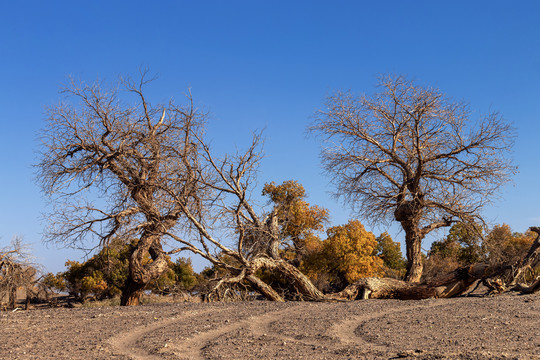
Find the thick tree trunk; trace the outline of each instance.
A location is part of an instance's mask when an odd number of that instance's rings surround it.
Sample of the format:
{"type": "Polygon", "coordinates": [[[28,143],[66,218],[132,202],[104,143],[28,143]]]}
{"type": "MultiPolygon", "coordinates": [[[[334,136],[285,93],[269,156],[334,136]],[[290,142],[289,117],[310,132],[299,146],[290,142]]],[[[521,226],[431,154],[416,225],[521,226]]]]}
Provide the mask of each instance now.
{"type": "Polygon", "coordinates": [[[281,295],[280,295],[271,287],[256,276],[254,275],[247,275],[246,279],[254,289],[264,296],[267,300],[279,302],[283,302],[285,301],[281,295]]]}
{"type": "Polygon", "coordinates": [[[418,229],[405,229],[406,235],[406,245],[407,267],[405,277],[405,281],[415,283],[420,282],[423,270],[423,261],[421,251],[421,246],[422,238],[419,234],[418,229]]]}
{"type": "Polygon", "coordinates": [[[134,306],[139,305],[141,296],[142,296],[146,284],[141,284],[134,282],[132,278],[128,277],[125,288],[123,289],[121,297],[121,306],[134,306]]]}
{"type": "Polygon", "coordinates": [[[423,263],[421,251],[421,243],[424,236],[419,227],[419,221],[422,217],[421,210],[423,207],[423,203],[421,197],[417,197],[410,201],[404,201],[398,205],[394,213],[394,217],[396,221],[399,221],[406,235],[406,247],[407,267],[405,277],[405,281],[410,282],[419,282],[421,278],[423,269],[423,263]]]}
{"type": "Polygon", "coordinates": [[[121,306],[127,306],[138,305],[139,301],[144,289],[148,283],[159,278],[168,268],[167,260],[161,248],[160,238],[155,236],[146,236],[143,234],[140,240],[133,248],[129,261],[129,272],[125,287],[122,292],[121,301],[121,306]],[[150,255],[152,262],[145,264],[147,255],[150,255]]]}

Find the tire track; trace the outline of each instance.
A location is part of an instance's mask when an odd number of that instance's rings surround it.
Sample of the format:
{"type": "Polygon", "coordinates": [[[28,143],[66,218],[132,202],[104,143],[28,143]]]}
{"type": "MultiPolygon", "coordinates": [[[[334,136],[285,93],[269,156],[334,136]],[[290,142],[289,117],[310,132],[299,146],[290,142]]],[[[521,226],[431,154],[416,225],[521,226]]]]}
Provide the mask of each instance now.
{"type": "Polygon", "coordinates": [[[182,359],[197,360],[205,360],[201,352],[204,347],[212,340],[231,332],[242,329],[249,329],[252,335],[257,336],[261,336],[265,333],[264,330],[270,323],[283,316],[290,315],[295,312],[301,305],[299,305],[283,310],[274,310],[257,316],[253,316],[247,319],[238,321],[229,325],[203,332],[172,346],[171,349],[175,355],[182,359]]]}
{"type": "MultiPolygon", "coordinates": [[[[270,329],[270,324],[277,322],[281,319],[302,318],[309,309],[303,303],[286,308],[268,311],[261,315],[251,316],[246,319],[236,321],[230,324],[204,331],[195,331],[191,333],[186,333],[187,338],[175,343],[170,344],[168,348],[168,359],[172,356],[179,359],[204,360],[202,350],[215,339],[238,330],[247,330],[251,337],[271,342],[285,342],[289,344],[316,346],[322,345],[320,340],[307,338],[301,339],[277,333],[270,329]]],[[[340,322],[332,326],[322,334],[338,340],[338,344],[324,341],[329,350],[335,350],[347,346],[362,346],[365,350],[387,352],[390,348],[369,341],[355,334],[355,330],[365,323],[389,315],[405,311],[411,311],[447,305],[445,303],[435,302],[413,306],[400,306],[372,313],[360,315],[340,322]]],[[[176,317],[139,327],[111,338],[109,342],[115,350],[135,360],[155,360],[164,358],[135,345],[145,335],[190,319],[194,317],[201,317],[201,321],[208,314],[217,311],[213,307],[184,316],[176,317]]],[[[229,311],[228,307],[219,311],[229,311]]]]}
{"type": "Polygon", "coordinates": [[[150,353],[146,350],[136,346],[137,341],[142,338],[147,334],[154,332],[159,329],[169,326],[175,323],[195,317],[204,315],[215,310],[212,309],[207,309],[202,311],[195,311],[187,316],[174,317],[150,324],[140,326],[126,332],[124,332],[109,339],[108,342],[114,349],[123,355],[125,355],[134,360],[154,360],[163,359],[161,357],[150,353]]]}
{"type": "Polygon", "coordinates": [[[385,311],[381,311],[364,315],[360,315],[350,319],[341,322],[333,326],[329,331],[332,336],[336,338],[342,343],[347,345],[354,344],[368,346],[372,349],[377,350],[386,350],[387,346],[375,344],[366,340],[362,337],[355,334],[355,330],[362,325],[362,324],[375,319],[381,318],[385,316],[404,311],[411,311],[421,309],[425,309],[447,305],[447,303],[440,303],[432,302],[434,303],[411,306],[403,306],[389,309],[385,311]]]}

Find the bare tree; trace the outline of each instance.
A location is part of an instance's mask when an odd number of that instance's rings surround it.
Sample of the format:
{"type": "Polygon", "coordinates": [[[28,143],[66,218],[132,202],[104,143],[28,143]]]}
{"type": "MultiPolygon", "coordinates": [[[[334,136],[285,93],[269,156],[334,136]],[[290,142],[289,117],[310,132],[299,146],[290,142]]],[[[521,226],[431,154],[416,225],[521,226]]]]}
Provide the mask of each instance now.
{"type": "Polygon", "coordinates": [[[27,307],[30,298],[30,294],[33,293],[32,289],[36,281],[35,276],[37,271],[33,264],[33,259],[28,244],[24,244],[20,237],[14,237],[9,246],[0,249],[0,302],[5,302],[1,300],[7,300],[7,306],[11,308],[15,308],[17,304],[17,290],[21,288],[25,291],[27,300],[27,307]]]}
{"type": "Polygon", "coordinates": [[[372,95],[353,96],[350,92],[344,93],[339,92],[327,98],[326,107],[316,113],[314,124],[310,129],[323,137],[326,146],[322,153],[322,162],[337,188],[336,195],[342,197],[358,211],[359,215],[372,221],[399,221],[405,233],[407,262],[406,281],[419,282],[422,272],[421,242],[429,232],[459,221],[470,223],[482,221],[480,210],[493,199],[499,189],[516,170],[508,155],[513,144],[514,130],[498,113],[491,112],[473,120],[473,114],[467,103],[452,100],[437,89],[421,86],[403,76],[382,76],[378,85],[379,91],[372,95]]]}
{"type": "Polygon", "coordinates": [[[132,249],[129,262],[129,277],[121,299],[123,305],[136,305],[147,283],[160,276],[167,267],[166,255],[162,245],[163,234],[182,225],[180,221],[185,207],[197,212],[197,150],[193,143],[193,134],[202,133],[205,115],[197,112],[188,94],[188,105],[181,107],[173,103],[152,105],[143,94],[143,87],[148,83],[147,74],[143,70],[139,82],[123,78],[117,87],[104,90],[100,83],[89,85],[73,81],[62,91],[67,96],[64,102],[49,108],[47,128],[42,132],[41,160],[38,166],[38,178],[43,190],[51,198],[53,206],[45,239],[81,247],[84,241],[93,238],[103,245],[115,236],[128,240],[136,236],[139,240],[132,249]],[[134,98],[132,105],[125,102],[131,94],[134,98]],[[149,256],[152,261],[144,260],[149,256]]]}

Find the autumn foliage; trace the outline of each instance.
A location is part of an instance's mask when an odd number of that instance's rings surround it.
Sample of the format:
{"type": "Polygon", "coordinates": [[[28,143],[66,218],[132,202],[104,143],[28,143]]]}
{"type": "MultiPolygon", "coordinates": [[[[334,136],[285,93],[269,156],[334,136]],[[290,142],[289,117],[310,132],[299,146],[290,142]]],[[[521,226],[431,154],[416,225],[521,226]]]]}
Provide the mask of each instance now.
{"type": "Polygon", "coordinates": [[[317,278],[326,273],[331,276],[331,281],[338,288],[354,282],[360,278],[381,275],[383,271],[383,260],[374,254],[378,244],[373,234],[365,230],[364,226],[357,220],[351,220],[348,224],[332,227],[327,230],[327,239],[323,241],[319,250],[312,253],[302,268],[310,277],[317,278]]]}
{"type": "Polygon", "coordinates": [[[303,186],[294,180],[288,180],[277,186],[274,182],[265,184],[262,194],[269,197],[274,206],[274,210],[277,214],[280,227],[280,235],[284,251],[289,258],[295,258],[299,261],[308,254],[319,249],[320,245],[320,240],[317,232],[321,232],[328,221],[329,214],[328,210],[315,205],[311,205],[304,199],[308,196],[303,186]]]}
{"type": "Polygon", "coordinates": [[[425,262],[425,271],[424,278],[427,280],[452,271],[460,267],[482,262],[486,263],[493,267],[512,265],[525,256],[537,235],[530,231],[523,233],[513,232],[509,225],[505,224],[495,226],[485,234],[482,231],[481,227],[472,228],[461,223],[456,223],[450,230],[448,235],[441,240],[433,242],[425,262]]]}

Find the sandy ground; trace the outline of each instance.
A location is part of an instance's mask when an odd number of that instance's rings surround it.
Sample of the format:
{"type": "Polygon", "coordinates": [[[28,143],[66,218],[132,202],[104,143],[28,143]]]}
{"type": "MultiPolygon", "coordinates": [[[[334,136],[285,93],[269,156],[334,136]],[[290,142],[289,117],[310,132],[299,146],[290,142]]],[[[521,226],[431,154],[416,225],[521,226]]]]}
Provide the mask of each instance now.
{"type": "Polygon", "coordinates": [[[263,301],[239,303],[195,303],[157,304],[126,308],[118,307],[32,310],[0,313],[0,359],[310,359],[379,359],[402,358],[431,359],[540,359],[540,295],[504,295],[490,298],[435,299],[416,301],[368,300],[342,303],[294,302],[280,304],[263,301]]]}

